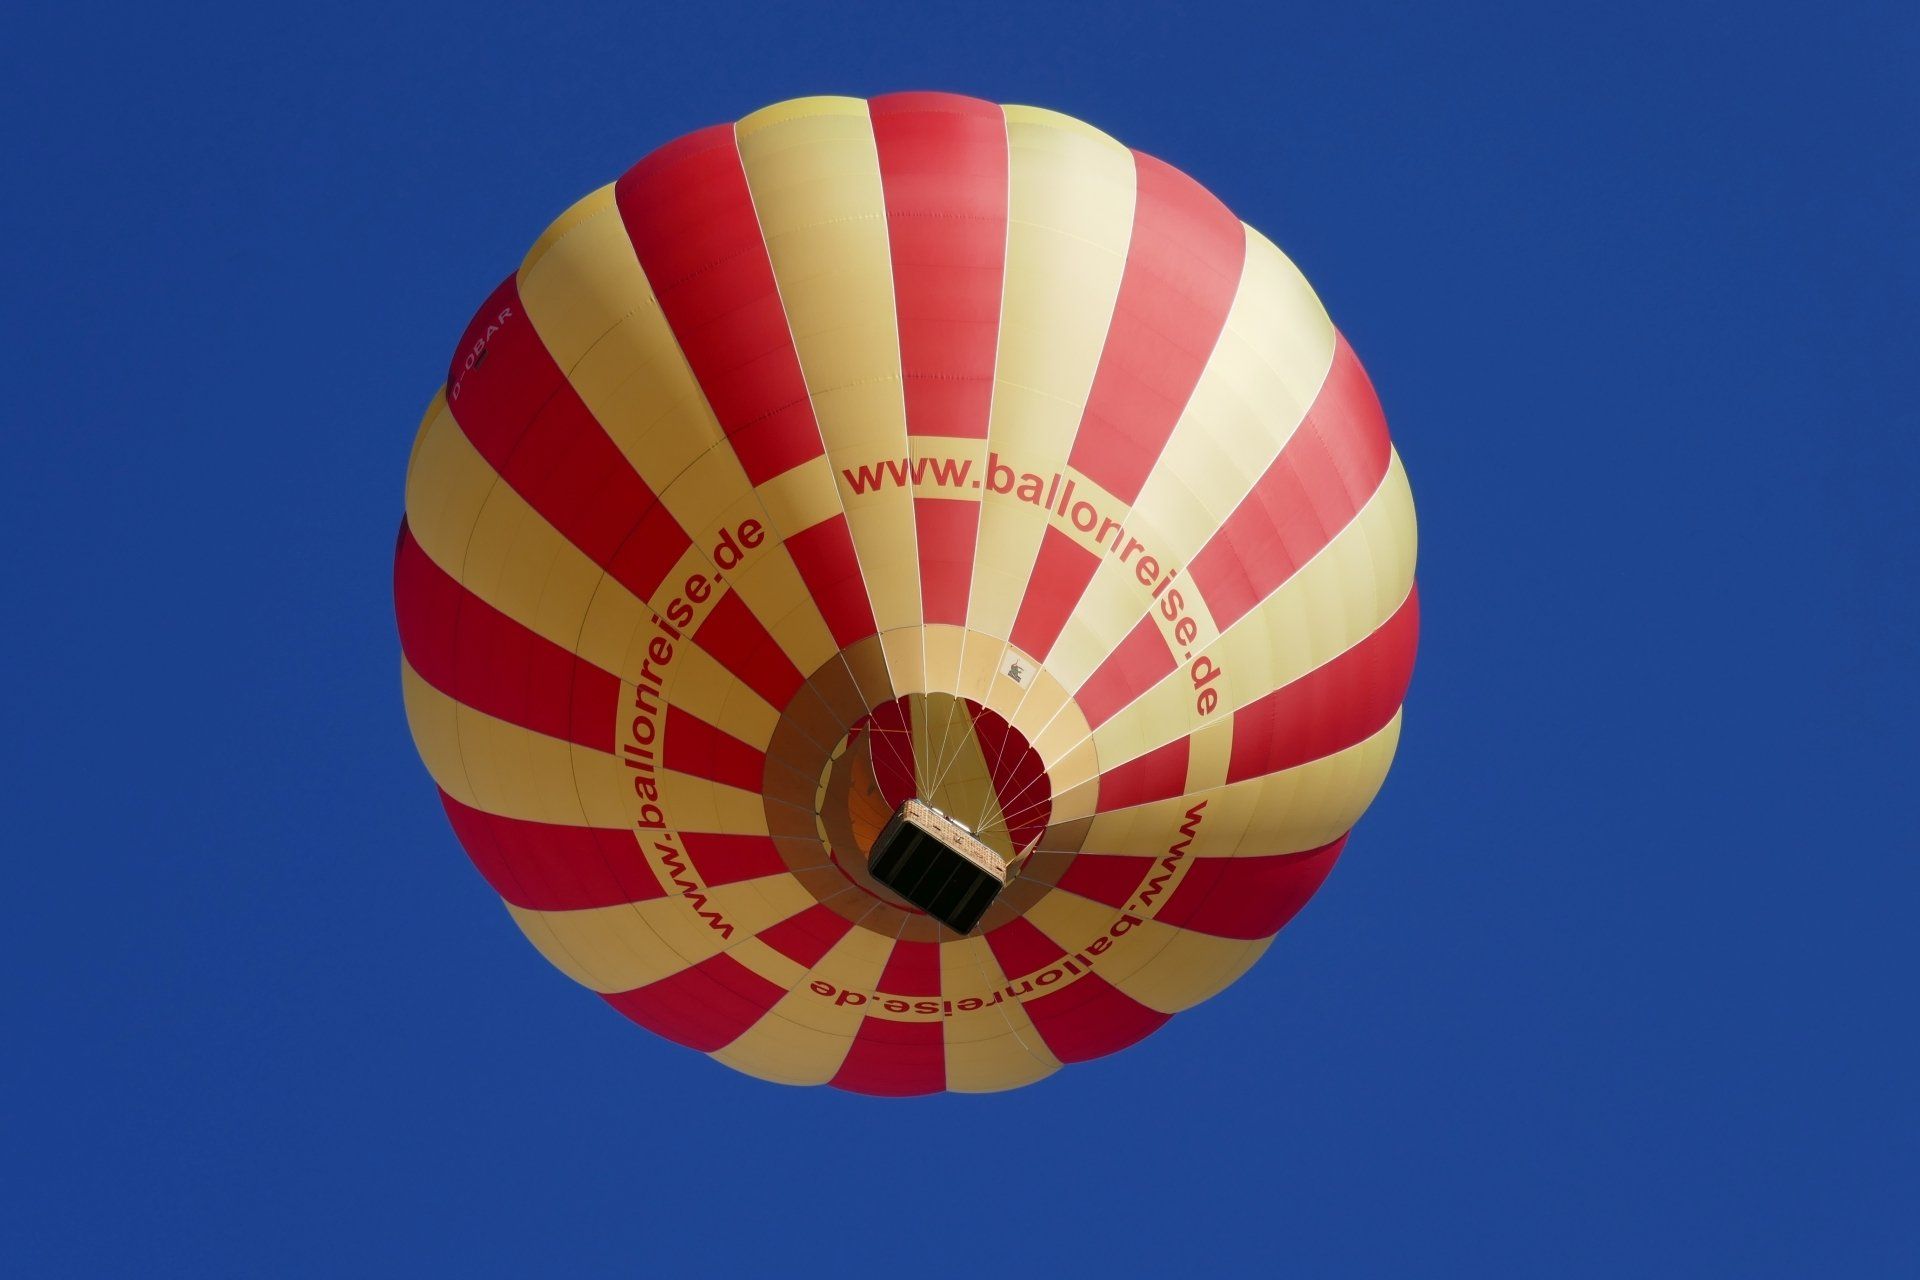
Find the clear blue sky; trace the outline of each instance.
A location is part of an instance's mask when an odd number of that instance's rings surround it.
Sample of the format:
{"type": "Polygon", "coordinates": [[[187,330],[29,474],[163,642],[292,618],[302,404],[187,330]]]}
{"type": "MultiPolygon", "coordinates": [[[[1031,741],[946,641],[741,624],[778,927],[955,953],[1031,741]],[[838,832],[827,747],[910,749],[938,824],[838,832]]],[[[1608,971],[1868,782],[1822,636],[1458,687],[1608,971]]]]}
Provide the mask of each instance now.
{"type": "Polygon", "coordinates": [[[164,20],[113,9],[13,15],[0,57],[7,185],[4,633],[8,895],[4,1138],[8,1270],[22,1274],[615,1273],[1122,1274],[1202,1265],[1303,1275],[1914,1274],[1916,1255],[1914,697],[1916,18],[1903,6],[1552,5],[1429,11],[1416,5],[945,7],[837,4],[828,18],[703,3],[544,13],[548,6],[249,7],[164,20]],[[388,576],[409,441],[466,318],[554,214],[665,139],[790,95],[940,88],[1067,110],[1191,172],[1298,260],[1373,372],[1421,507],[1423,643],[1396,769],[1327,887],[1243,982],[1133,1050],[1008,1096],[893,1102],[759,1084],[628,1025],[525,946],[455,844],[403,723],[388,576]]]}

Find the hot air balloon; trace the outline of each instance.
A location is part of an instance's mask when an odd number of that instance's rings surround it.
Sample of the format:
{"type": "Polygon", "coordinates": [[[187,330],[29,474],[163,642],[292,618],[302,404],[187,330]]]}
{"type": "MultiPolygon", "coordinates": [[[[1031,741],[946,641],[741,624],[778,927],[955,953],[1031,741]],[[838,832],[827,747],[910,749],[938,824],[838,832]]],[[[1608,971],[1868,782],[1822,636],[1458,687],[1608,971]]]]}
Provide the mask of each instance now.
{"type": "Polygon", "coordinates": [[[1407,482],[1365,372],[1290,259],[1183,173],[1065,115],[944,94],[792,100],[670,142],[562,214],[473,317],[413,444],[394,576],[405,704],[413,736],[460,842],[526,936],[552,964],[641,1026],[766,1080],[895,1095],[1009,1089],[1130,1045],[1241,977],[1324,880],[1391,763],[1416,644],[1415,521],[1407,482]]]}

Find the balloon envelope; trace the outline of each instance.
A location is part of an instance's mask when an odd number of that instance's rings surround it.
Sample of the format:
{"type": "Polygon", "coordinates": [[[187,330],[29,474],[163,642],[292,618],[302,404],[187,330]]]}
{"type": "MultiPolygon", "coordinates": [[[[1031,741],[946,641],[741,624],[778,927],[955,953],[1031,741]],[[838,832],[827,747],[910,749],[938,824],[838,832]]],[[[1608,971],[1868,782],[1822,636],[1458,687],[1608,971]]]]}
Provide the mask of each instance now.
{"type": "Polygon", "coordinates": [[[1009,1089],[1131,1044],[1242,975],[1322,881],[1387,773],[1415,650],[1414,511],[1368,378],[1292,262],[1186,175],[1067,116],[937,93],[790,101],[671,142],[561,215],[475,315],[419,428],[394,572],[407,716],[458,837],[517,925],[553,964],[639,1024],[755,1076],[883,1094],[1009,1089]],[[956,935],[875,880],[865,860],[891,813],[922,799],[1008,859],[1032,850],[975,930],[956,935]]]}

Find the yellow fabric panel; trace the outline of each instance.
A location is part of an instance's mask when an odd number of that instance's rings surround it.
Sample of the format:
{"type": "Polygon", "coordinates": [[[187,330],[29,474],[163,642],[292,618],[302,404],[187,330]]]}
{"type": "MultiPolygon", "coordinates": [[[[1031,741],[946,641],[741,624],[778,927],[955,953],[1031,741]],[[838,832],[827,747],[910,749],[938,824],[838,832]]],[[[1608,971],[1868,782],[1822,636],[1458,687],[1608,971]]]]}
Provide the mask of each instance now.
{"type": "MultiPolygon", "coordinates": [[[[857,924],[825,954],[809,973],[809,980],[822,980],[841,990],[872,992],[877,988],[887,960],[897,940],[891,933],[880,933],[864,924],[857,924]]],[[[813,1024],[829,1029],[843,1025],[840,1013],[820,1014],[813,1024]]]]}
{"type": "MultiPolygon", "coordinates": [[[[675,640],[654,621],[666,614],[673,599],[685,595],[690,578],[700,574],[711,575],[711,568],[696,549],[686,548],[637,612],[630,607],[631,593],[617,579],[605,574],[578,628],[578,645],[583,649],[590,644],[597,651],[612,651],[618,645],[619,665],[611,669],[626,677],[640,679],[650,640],[657,635],[665,636],[676,648],[693,647],[690,639],[675,640]]],[[[684,636],[699,625],[716,602],[721,591],[712,590],[707,600],[696,605],[692,621],[678,626],[684,636]]]]}
{"type": "Polygon", "coordinates": [[[856,925],[827,952],[813,970],[733,1043],[712,1055],[716,1060],[763,1078],[791,1084],[824,1084],[837,1073],[867,1012],[895,939],[856,925]],[[811,986],[817,980],[833,986],[835,994],[822,996],[811,986]],[[856,1002],[853,995],[869,997],[856,1002]]]}
{"type": "MultiPolygon", "coordinates": [[[[1181,930],[1159,923],[1143,912],[1127,912],[1057,889],[1048,894],[1026,913],[1026,919],[1071,956],[1086,954],[1088,945],[1105,936],[1111,945],[1094,957],[1091,971],[1124,991],[1126,982],[1161,951],[1181,930]]],[[[1190,862],[1183,859],[1168,881],[1166,894],[1173,892],[1190,862]]],[[[1049,989],[1059,992],[1085,976],[1072,974],[1049,989]]],[[[1157,899],[1155,907],[1165,904],[1165,894],[1157,899]]]]}
{"type": "Polygon", "coordinates": [[[839,650],[792,557],[783,545],[773,545],[756,551],[756,558],[726,577],[802,675],[810,674],[835,657],[839,650]]]}
{"type": "Polygon", "coordinates": [[[1075,472],[1076,491],[1124,526],[1124,540],[1137,542],[1142,550],[1121,556],[1056,517],[1054,524],[1100,554],[1099,568],[1049,656],[1049,666],[1068,688],[1078,688],[1144,616],[1153,616],[1176,654],[1212,643],[1218,633],[1201,600],[1191,599],[1199,633],[1191,644],[1174,644],[1170,623],[1154,609],[1153,590],[1167,571],[1185,567],[1248,493],[1304,417],[1331,368],[1336,334],[1316,296],[1292,263],[1258,233],[1246,228],[1247,263],[1221,336],[1137,501],[1128,509],[1075,472]],[[1142,580],[1138,563],[1150,555],[1160,572],[1142,580]]]}
{"type": "Polygon", "coordinates": [[[1186,790],[1187,794],[1198,794],[1225,785],[1230,766],[1234,733],[1232,716],[1215,717],[1204,723],[1189,736],[1186,790]]]}
{"type": "Polygon", "coordinates": [[[946,1087],[949,1091],[964,1093],[987,1093],[1014,1089],[1044,1078],[1059,1069],[1059,1063],[1046,1048],[1037,1031],[1008,1031],[990,1039],[980,1040],[948,1041],[945,1050],[946,1087]]]}
{"type": "Polygon", "coordinates": [[[438,546],[423,550],[475,595],[561,648],[616,674],[630,674],[621,665],[625,656],[613,637],[643,630],[650,608],[565,538],[506,483],[495,484],[465,538],[465,559],[450,564],[440,558],[438,546]],[[582,627],[590,613],[602,624],[589,634],[582,627]]]}
{"type": "Polygon", "coordinates": [[[667,816],[669,830],[721,834],[760,835],[768,834],[763,799],[755,792],[745,791],[690,774],[664,769],[658,773],[661,809],[667,816]]]}
{"type": "Polygon", "coordinates": [[[1153,529],[1163,564],[1186,564],[1231,514],[1291,436],[1318,395],[1331,368],[1336,334],[1317,296],[1290,260],[1266,238],[1249,228],[1242,281],[1218,343],[1162,455],[1142,489],[1132,518],[1153,529]]]}
{"type": "Polygon", "coordinates": [[[921,628],[917,624],[881,632],[879,638],[891,686],[898,696],[927,690],[924,646],[921,628]]]}
{"type": "Polygon", "coordinates": [[[422,414],[414,439],[410,447],[407,469],[407,476],[411,478],[418,464],[421,446],[428,427],[436,417],[447,412],[446,389],[444,384],[435,390],[422,414]]]}
{"type": "Polygon", "coordinates": [[[627,637],[644,622],[648,607],[615,582],[503,481],[462,432],[440,398],[420,431],[408,478],[406,501],[409,528],[427,556],[484,601],[559,646],[607,670],[620,672],[627,637]],[[608,628],[585,637],[580,623],[593,608],[605,618],[608,628]]]}
{"type": "Polygon", "coordinates": [[[578,984],[598,992],[627,990],[681,971],[689,962],[652,927],[649,918],[626,905],[603,909],[556,929],[549,918],[557,913],[532,911],[502,902],[511,919],[546,960],[578,984]],[[615,920],[615,912],[625,913],[625,920],[615,920]]]}
{"type": "Polygon", "coordinates": [[[1108,134],[1083,120],[1051,109],[1021,104],[1003,104],[1002,111],[1007,123],[1010,140],[1016,130],[1024,131],[1043,129],[1080,137],[1095,143],[1118,145],[1108,134]]]}
{"type": "Polygon", "coordinates": [[[823,443],[834,468],[855,549],[880,631],[917,626],[921,620],[916,532],[910,492],[887,485],[860,495],[837,476],[840,469],[909,456],[885,203],[871,121],[864,101],[846,98],[814,98],[785,103],[744,118],[735,128],[740,154],[823,443]]]}
{"type": "Polygon", "coordinates": [[[649,938],[639,927],[628,931],[627,936],[583,935],[569,940],[580,949],[576,953],[551,929],[541,914],[525,912],[502,900],[505,912],[544,959],[576,983],[591,990],[605,989],[600,974],[639,969],[658,972],[663,976],[681,968],[680,959],[655,935],[649,938]]]}
{"type": "Polygon", "coordinates": [[[536,911],[508,905],[509,913],[547,957],[583,985],[604,993],[627,991],[652,983],[707,959],[812,903],[811,897],[784,874],[766,880],[700,888],[696,896],[676,895],[633,903],[568,911],[536,911]],[[731,937],[714,923],[714,916],[732,930],[731,937]],[[562,949],[557,956],[546,951],[549,945],[562,949]]]}
{"type": "Polygon", "coordinates": [[[698,456],[723,439],[719,426],[641,269],[608,186],[586,198],[558,222],[523,265],[518,280],[521,302],[537,333],[578,394],[636,470],[656,493],[698,456]],[[551,234],[566,223],[563,235],[551,234]]]}
{"type": "MultiPolygon", "coordinates": [[[[1118,909],[1056,889],[1029,911],[1026,918],[1069,954],[1084,953],[1090,942],[1104,935],[1112,939],[1110,946],[1095,958],[1094,972],[1129,996],[1157,1011],[1171,1013],[1187,1008],[1222,990],[1248,968],[1268,943],[1217,938],[1161,923],[1152,916],[1170,900],[1192,865],[1192,857],[1183,857],[1170,869],[1148,905],[1118,909]]],[[[1155,834],[1158,841],[1178,825],[1177,816],[1155,834]]],[[[1128,851],[1142,851],[1138,843],[1128,851]]]]}
{"type": "MultiPolygon", "coordinates": [[[[929,628],[923,625],[919,630],[920,656],[918,668],[922,682],[928,690],[947,693],[954,693],[960,657],[959,643],[944,643],[929,635],[929,628]]],[[[942,628],[947,636],[956,640],[965,634],[961,628],[942,628]]]]}
{"type": "MultiPolygon", "coordinates": [[[[1413,510],[1404,472],[1395,454],[1380,487],[1352,522],[1292,577],[1205,650],[1223,673],[1210,687],[1220,690],[1215,717],[1226,718],[1236,709],[1303,676],[1365,639],[1404,603],[1412,587],[1416,551],[1413,510]]],[[[1093,735],[1105,770],[1200,728],[1194,696],[1183,665],[1104,724],[1093,735]]]]}
{"type": "MultiPolygon", "coordinates": [[[[668,483],[660,499],[689,536],[700,559],[699,569],[711,579],[729,583],[803,673],[814,669],[837,651],[829,630],[783,542],[783,531],[748,480],[730,445],[709,448],[668,483]],[[731,570],[718,567],[716,556],[735,557],[724,550],[730,542],[740,560],[731,570]],[[741,540],[758,525],[760,545],[747,549],[741,540]]],[[[680,577],[670,577],[663,586],[678,593],[680,577]]]]}
{"type": "MultiPolygon", "coordinates": [[[[583,226],[596,230],[591,225],[609,213],[618,218],[618,208],[614,202],[614,184],[609,182],[570,204],[561,215],[549,223],[520,261],[520,271],[514,275],[521,292],[549,250],[559,246],[583,226]]],[[[605,334],[626,310],[626,292],[615,285],[606,297],[593,292],[581,297],[576,313],[586,336],[569,344],[571,349],[586,349],[596,335],[605,334]]],[[[591,288],[596,280],[585,278],[579,282],[591,288]]]]}
{"type": "MultiPolygon", "coordinates": [[[[409,722],[421,758],[438,784],[458,801],[482,811],[531,821],[625,829],[638,818],[640,800],[634,793],[633,774],[617,757],[520,727],[462,705],[427,683],[402,659],[402,681],[409,722]]],[[[763,801],[758,794],[673,770],[659,769],[650,775],[659,787],[661,808],[669,815],[672,830],[761,835],[767,831],[763,801]]],[[[631,705],[632,686],[622,686],[627,705],[631,705]]]]}
{"type": "Polygon", "coordinates": [[[779,540],[800,526],[776,522],[725,440],[637,260],[609,186],[584,199],[552,226],[522,267],[518,284],[528,317],[582,399],[635,470],[690,537],[707,573],[715,573],[710,556],[724,534],[753,519],[771,534],[729,581],[802,671],[810,671],[834,654],[831,636],[779,540]]]}
{"type": "Polygon", "coordinates": [[[866,708],[872,709],[893,701],[905,690],[895,691],[886,664],[883,647],[878,637],[867,637],[856,641],[842,653],[842,666],[866,708]]]}
{"type": "Polygon", "coordinates": [[[693,457],[679,472],[658,482],[648,479],[695,546],[707,551],[719,546],[723,533],[736,530],[747,520],[755,520],[764,528],[779,529],[769,523],[769,512],[730,445],[723,443],[712,446],[693,457]]]}
{"type": "MultiPolygon", "coordinates": [[[[980,1000],[1006,985],[1008,980],[983,937],[957,938],[944,931],[938,952],[942,1000],[951,1003],[980,1000]]],[[[1019,1013],[1019,1029],[1031,1029],[1016,1000],[1004,1000],[965,1011],[956,1007],[950,1015],[942,1018],[944,1040],[949,1044],[998,1038],[1017,1028],[1009,1019],[1009,1013],[1019,1013]]]]}
{"type": "Polygon", "coordinates": [[[835,470],[830,460],[822,456],[796,466],[762,483],[757,491],[775,526],[791,536],[843,512],[835,470]]]}
{"type": "Polygon", "coordinates": [[[1137,564],[1142,554],[1152,554],[1163,571],[1170,563],[1159,559],[1159,544],[1148,531],[1138,528],[1124,504],[1075,468],[1065,470],[1075,487],[1076,501],[1084,499],[1121,529],[1102,542],[1097,538],[1104,524],[1090,534],[1076,529],[1067,518],[1053,513],[1050,524],[1099,557],[1086,593],[1072,611],[1048,655],[1047,670],[1068,689],[1078,689],[1092,672],[1119,646],[1152,602],[1151,585],[1139,582],[1137,564]],[[1111,549],[1116,540],[1124,551],[1130,537],[1149,550],[1134,553],[1123,562],[1111,549]]]}
{"type": "MultiPolygon", "coordinates": [[[[1151,853],[1181,826],[1186,811],[1204,799],[1205,815],[1187,850],[1188,857],[1262,856],[1320,848],[1350,829],[1359,819],[1381,787],[1399,740],[1401,716],[1398,712],[1385,727],[1354,746],[1294,768],[1230,784],[1221,781],[1172,798],[1097,814],[1077,848],[1090,852],[1151,853]]],[[[1217,722],[1197,737],[1230,736],[1230,722],[1217,722]]]]}
{"type": "MultiPolygon", "coordinates": [[[[549,640],[630,682],[639,678],[653,637],[663,634],[652,621],[676,598],[688,599],[696,614],[683,637],[718,603],[725,587],[692,605],[687,582],[696,572],[711,580],[719,573],[706,553],[691,547],[645,603],[597,566],[497,476],[438,401],[440,407],[422,427],[408,490],[409,524],[426,554],[483,600],[549,640]]],[[[723,576],[780,642],[800,671],[812,671],[832,656],[836,649],[787,551],[769,536],[730,577],[723,576]]],[[[766,745],[778,715],[688,638],[678,639],[668,677],[674,703],[754,745],[766,745]]]]}
{"type": "Polygon", "coordinates": [[[1207,1000],[1241,977],[1273,942],[1272,938],[1255,941],[1219,938],[1193,931],[1161,927],[1169,936],[1153,957],[1116,984],[1127,995],[1150,1008],[1168,1014],[1177,1013],[1207,1000]]]}
{"type": "MultiPolygon", "coordinates": [[[[665,671],[664,696],[669,703],[756,747],[763,748],[771,741],[780,714],[702,648],[685,639],[674,643],[673,656],[665,671]]],[[[647,638],[660,633],[650,626],[634,635],[628,664],[637,672],[646,653],[647,638]]],[[[623,707],[633,706],[633,690],[623,681],[623,707]]]]}
{"type": "Polygon", "coordinates": [[[1081,784],[1097,776],[1100,764],[1094,741],[1089,737],[1083,737],[1076,746],[1058,760],[1047,763],[1050,779],[1066,790],[1056,795],[1052,803],[1050,822],[1056,824],[1071,821],[1090,814],[1097,799],[1096,791],[1081,784]]]}
{"type": "Polygon", "coordinates": [[[1003,639],[969,629],[970,643],[984,645],[989,641],[1001,649],[980,701],[1023,732],[1030,740],[1067,701],[1068,693],[1028,656],[1003,639]],[[1039,679],[1047,682],[1039,709],[1023,723],[1020,717],[1022,707],[1039,679]],[[1016,667],[1020,670],[1017,678],[1013,673],[1016,667]]]}
{"type": "MultiPolygon", "coordinates": [[[[1046,1045],[1019,1002],[1005,999],[975,1011],[960,1011],[944,1020],[945,1064],[948,1090],[959,1092],[992,1092],[1018,1087],[1049,1075],[1061,1065],[1046,1045]]],[[[943,941],[940,950],[943,991],[964,997],[969,993],[986,993],[1006,987],[1008,979],[982,938],[943,941]]]]}
{"type": "MultiPolygon", "coordinates": [[[[970,588],[967,626],[972,630],[1004,639],[1009,638],[1047,527],[1046,513],[1025,503],[1010,503],[990,492],[983,498],[970,588]]],[[[1016,398],[997,384],[995,406],[1016,398]]]]}
{"type": "MultiPolygon", "coordinates": [[[[670,484],[662,500],[688,532],[708,579],[729,583],[801,672],[812,671],[838,651],[829,630],[788,551],[782,544],[782,532],[748,482],[730,447],[722,446],[706,452],[670,484]],[[715,557],[724,554],[726,540],[739,550],[741,562],[732,569],[719,568],[715,557]],[[753,524],[760,529],[761,545],[747,550],[739,539],[753,534],[753,524]]],[[[681,580],[671,577],[665,585],[672,588],[681,580]]]]}
{"type": "MultiPolygon", "coordinates": [[[[981,633],[964,631],[959,653],[959,671],[955,685],[965,696],[985,706],[990,705],[992,686],[1011,661],[1006,642],[981,633]]],[[[931,628],[929,634],[935,634],[945,628],[931,628]]]]}
{"type": "Polygon", "coordinates": [[[864,99],[843,95],[809,95],[784,100],[764,107],[740,119],[735,126],[736,137],[740,140],[743,151],[748,136],[778,126],[826,118],[847,122],[865,122],[869,120],[868,106],[864,99]]]}
{"type": "Polygon", "coordinates": [[[753,1076],[776,1083],[795,1085],[816,1085],[828,1083],[838,1071],[851,1048],[853,1031],[843,1034],[822,1030],[788,1015],[794,1010],[817,998],[800,983],[729,1045],[709,1055],[716,1061],[753,1076]]]}
{"type": "Polygon", "coordinates": [[[617,208],[614,184],[608,184],[580,199],[544,230],[522,261],[515,280],[526,315],[561,369],[570,372],[639,306],[651,301],[651,292],[640,268],[617,208]]]}
{"type": "Polygon", "coordinates": [[[802,981],[806,973],[806,967],[784,955],[755,936],[738,941],[727,947],[726,953],[749,971],[783,989],[790,989],[802,981]]]}
{"type": "Polygon", "coordinates": [[[459,802],[486,812],[532,821],[568,825],[625,828],[629,821],[622,797],[632,789],[615,757],[512,725],[458,703],[423,680],[402,658],[402,685],[409,723],[419,754],[437,784],[459,802]]]}
{"type": "MultiPolygon", "coordinates": [[[[1184,559],[1162,559],[1162,548],[1170,546],[1172,540],[1152,525],[1150,518],[1133,511],[1125,513],[1123,545],[1128,539],[1137,541],[1159,571],[1148,581],[1142,581],[1139,566],[1144,553],[1137,553],[1125,562],[1097,546],[1092,547],[1101,557],[1083,596],[1067,620],[1048,657],[1049,669],[1069,688],[1079,689],[1135,628],[1142,617],[1151,616],[1176,655],[1209,643],[1218,634],[1203,605],[1188,590],[1184,597],[1190,606],[1183,611],[1194,618],[1200,629],[1191,644],[1175,644],[1172,624],[1155,606],[1154,589],[1167,579],[1167,572],[1184,569],[1184,559]]],[[[1184,588],[1184,579],[1176,576],[1170,580],[1169,589],[1184,588]]]]}
{"type": "MultiPolygon", "coordinates": [[[[1046,111],[1006,108],[1009,154],[1009,217],[1004,290],[988,446],[1017,470],[1047,475],[1064,469],[1108,332],[1131,236],[1136,191],[1133,156],[1125,147],[1088,126],[1046,111]]],[[[971,630],[1008,638],[1045,530],[1046,513],[1010,494],[984,493],[967,618],[971,630]]]]}

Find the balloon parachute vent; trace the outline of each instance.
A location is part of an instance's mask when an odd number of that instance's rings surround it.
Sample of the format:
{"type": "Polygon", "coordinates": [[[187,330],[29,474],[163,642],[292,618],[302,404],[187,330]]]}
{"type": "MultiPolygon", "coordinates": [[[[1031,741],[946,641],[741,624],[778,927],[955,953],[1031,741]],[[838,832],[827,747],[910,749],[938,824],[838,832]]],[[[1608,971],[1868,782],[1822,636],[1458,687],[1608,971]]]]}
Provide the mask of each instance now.
{"type": "Polygon", "coordinates": [[[869,870],[874,879],[958,934],[970,934],[1009,880],[1008,862],[954,819],[919,800],[910,798],[896,810],[876,840],[869,858],[869,870]]]}

